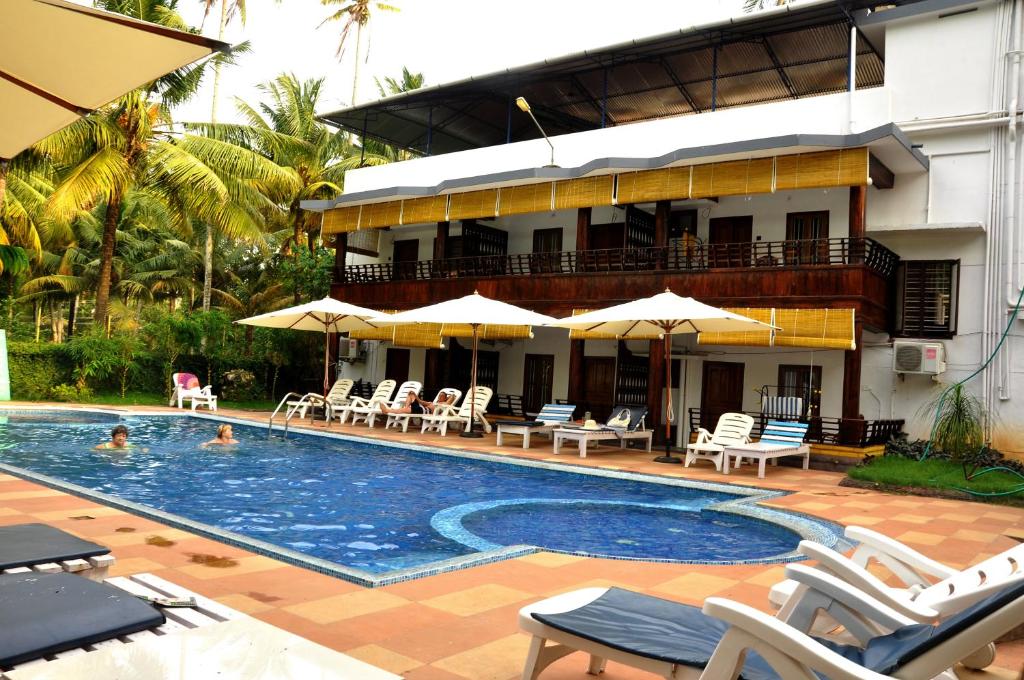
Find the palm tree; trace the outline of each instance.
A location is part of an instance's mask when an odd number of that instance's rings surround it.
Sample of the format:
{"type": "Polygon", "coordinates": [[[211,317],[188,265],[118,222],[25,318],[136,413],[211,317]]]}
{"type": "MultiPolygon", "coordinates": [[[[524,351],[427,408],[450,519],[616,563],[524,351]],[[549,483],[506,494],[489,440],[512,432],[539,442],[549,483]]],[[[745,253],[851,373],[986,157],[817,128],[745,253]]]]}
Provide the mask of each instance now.
{"type": "MultiPolygon", "coordinates": [[[[299,180],[282,200],[287,209],[282,216],[282,225],[290,229],[291,235],[283,245],[283,249],[298,256],[297,247],[303,243],[303,235],[311,248],[313,236],[319,229],[320,216],[300,208],[301,201],[332,198],[342,192],[342,179],[345,168],[342,162],[350,150],[345,133],[328,129],[316,116],[320,101],[323,79],[312,79],[300,82],[294,75],[282,75],[258,87],[270,100],[254,106],[240,100],[236,104],[247,124],[194,124],[189,127],[205,132],[210,138],[232,143],[256,152],[268,161],[295,174],[299,180]]],[[[296,290],[296,303],[300,294],[296,290]]]]}
{"type": "Polygon", "coordinates": [[[382,98],[389,96],[411,91],[422,88],[425,82],[425,78],[423,73],[411,73],[407,67],[403,66],[401,78],[385,77],[382,84],[380,79],[375,78],[375,82],[379,93],[382,98]]]}
{"type": "Polygon", "coordinates": [[[103,324],[107,316],[117,230],[126,196],[132,191],[143,187],[166,207],[179,229],[187,230],[190,217],[197,218],[232,236],[252,236],[261,230],[263,218],[257,209],[264,204],[240,200],[262,191],[284,190],[294,182],[294,175],[239,147],[205,138],[192,136],[176,137],[169,133],[171,123],[166,107],[149,101],[144,92],[136,89],[101,110],[52,135],[37,146],[65,170],[64,178],[47,200],[48,214],[63,221],[102,203],[104,210],[94,319],[103,324]]]}
{"type": "Polygon", "coordinates": [[[397,12],[401,10],[396,5],[384,3],[377,0],[320,0],[324,6],[341,6],[321,22],[321,26],[328,22],[341,21],[342,26],[337,53],[339,61],[343,54],[347,39],[353,26],[356,28],[356,44],[351,105],[357,101],[363,28],[369,23],[373,9],[377,11],[397,12]]]}

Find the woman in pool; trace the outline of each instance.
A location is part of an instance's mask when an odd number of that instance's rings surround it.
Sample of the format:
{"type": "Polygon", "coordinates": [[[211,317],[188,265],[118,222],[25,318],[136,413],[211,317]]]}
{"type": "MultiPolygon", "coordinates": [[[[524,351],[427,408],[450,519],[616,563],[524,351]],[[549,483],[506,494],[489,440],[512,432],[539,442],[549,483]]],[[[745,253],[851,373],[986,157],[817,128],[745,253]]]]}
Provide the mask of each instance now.
{"type": "Polygon", "coordinates": [[[205,443],[204,446],[217,445],[232,445],[237,444],[240,442],[233,438],[232,425],[228,424],[223,424],[218,427],[217,434],[215,438],[205,443]]]}
{"type": "Polygon", "coordinates": [[[109,449],[123,450],[131,448],[127,441],[129,433],[128,428],[123,425],[117,425],[111,430],[111,441],[101,443],[93,448],[96,450],[111,450],[109,449]]]}

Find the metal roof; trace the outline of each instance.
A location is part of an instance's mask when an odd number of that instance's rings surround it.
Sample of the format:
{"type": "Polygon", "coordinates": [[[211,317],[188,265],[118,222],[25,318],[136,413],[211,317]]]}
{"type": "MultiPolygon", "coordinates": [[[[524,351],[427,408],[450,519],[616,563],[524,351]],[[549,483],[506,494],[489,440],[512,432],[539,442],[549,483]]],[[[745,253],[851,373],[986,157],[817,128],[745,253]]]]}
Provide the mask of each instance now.
{"type": "MultiPolygon", "coordinates": [[[[420,89],[323,115],[323,120],[352,132],[420,153],[438,154],[537,138],[539,134],[527,116],[516,109],[514,99],[525,96],[548,135],[565,134],[655,118],[842,91],[848,86],[849,29],[857,14],[878,4],[878,0],[844,0],[790,5],[725,21],[575,54],[442,85],[420,89]]],[[[884,65],[880,47],[858,33],[856,87],[861,88],[883,85],[884,65]]],[[[929,0],[890,0],[889,5],[928,4],[929,0]]]]}

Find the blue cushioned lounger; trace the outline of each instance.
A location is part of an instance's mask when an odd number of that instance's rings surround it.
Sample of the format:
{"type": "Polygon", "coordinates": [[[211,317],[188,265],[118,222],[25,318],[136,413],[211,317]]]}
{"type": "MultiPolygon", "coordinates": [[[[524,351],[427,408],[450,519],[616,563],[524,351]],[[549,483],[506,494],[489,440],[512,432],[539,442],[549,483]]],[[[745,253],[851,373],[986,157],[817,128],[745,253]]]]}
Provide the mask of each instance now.
{"type": "Polygon", "coordinates": [[[51,562],[92,557],[109,553],[109,549],[98,544],[83,540],[59,529],[43,524],[32,523],[0,527],[0,570],[51,562]]]}
{"type": "MultiPolygon", "coordinates": [[[[612,587],[597,599],[572,611],[550,614],[534,612],[531,617],[548,626],[620,651],[694,668],[705,668],[729,624],[706,615],[699,608],[612,587]]],[[[870,639],[864,647],[840,644],[826,639],[814,638],[817,642],[858,665],[884,675],[889,675],[1024,596],[1024,581],[1019,581],[937,625],[917,624],[902,627],[889,634],[870,639]]],[[[751,651],[747,656],[740,678],[747,680],[775,680],[779,675],[760,657],[751,651]]]]}
{"type": "Polygon", "coordinates": [[[0,574],[0,668],[5,669],[24,662],[161,625],[166,621],[160,611],[120,589],[67,573],[43,574],[34,573],[0,574]]]}

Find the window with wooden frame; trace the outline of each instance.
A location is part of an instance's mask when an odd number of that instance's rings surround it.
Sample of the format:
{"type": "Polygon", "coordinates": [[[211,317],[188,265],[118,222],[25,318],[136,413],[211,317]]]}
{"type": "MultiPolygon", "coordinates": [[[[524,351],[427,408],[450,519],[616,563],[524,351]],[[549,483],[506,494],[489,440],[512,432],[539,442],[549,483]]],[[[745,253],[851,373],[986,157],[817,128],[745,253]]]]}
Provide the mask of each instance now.
{"type": "Polygon", "coordinates": [[[829,211],[807,211],[809,212],[788,213],[786,224],[786,241],[795,243],[787,244],[786,253],[787,264],[829,264],[829,245],[827,240],[829,236],[829,211]]]}
{"type": "Polygon", "coordinates": [[[949,338],[956,334],[957,324],[959,276],[959,260],[927,260],[907,261],[900,261],[897,274],[895,334],[902,337],[929,338],[949,338]]]}
{"type": "Polygon", "coordinates": [[[535,229],[532,234],[532,253],[530,259],[531,273],[556,273],[560,271],[563,230],[559,228],[549,228],[547,229],[535,229]]]}
{"type": "Polygon", "coordinates": [[[778,372],[777,395],[781,397],[797,397],[803,400],[804,410],[808,417],[820,416],[821,385],[822,381],[822,366],[792,365],[779,364],[778,372]]]}

